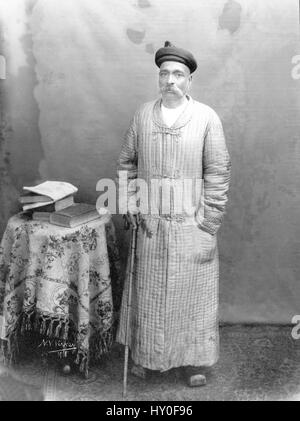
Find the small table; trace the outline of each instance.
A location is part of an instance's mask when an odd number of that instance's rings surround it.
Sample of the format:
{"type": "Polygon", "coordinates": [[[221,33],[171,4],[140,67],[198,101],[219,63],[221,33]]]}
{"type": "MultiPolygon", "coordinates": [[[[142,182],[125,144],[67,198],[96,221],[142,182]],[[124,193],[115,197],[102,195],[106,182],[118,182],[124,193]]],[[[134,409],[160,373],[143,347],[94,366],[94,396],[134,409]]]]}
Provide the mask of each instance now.
{"type": "Polygon", "coordinates": [[[18,343],[27,331],[38,333],[43,340],[53,344],[53,347],[68,347],[72,343],[76,345],[76,362],[79,366],[79,370],[87,376],[90,359],[97,359],[110,348],[113,340],[114,312],[112,293],[112,281],[120,288],[120,264],[114,228],[110,215],[73,228],[65,228],[45,222],[35,221],[21,213],[10,218],[0,245],[0,334],[6,359],[16,361],[18,354],[18,343]]]}

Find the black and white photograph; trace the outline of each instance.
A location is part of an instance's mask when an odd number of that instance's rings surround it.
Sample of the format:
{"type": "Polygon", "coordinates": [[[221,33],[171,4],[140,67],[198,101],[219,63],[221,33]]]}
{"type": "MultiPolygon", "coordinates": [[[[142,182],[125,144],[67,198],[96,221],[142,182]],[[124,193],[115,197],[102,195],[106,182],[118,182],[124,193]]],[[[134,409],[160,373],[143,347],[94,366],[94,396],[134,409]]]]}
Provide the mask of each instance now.
{"type": "Polygon", "coordinates": [[[0,0],[0,401],[101,401],[102,415],[126,417],[195,415],[199,401],[300,401],[300,0],[0,0]]]}

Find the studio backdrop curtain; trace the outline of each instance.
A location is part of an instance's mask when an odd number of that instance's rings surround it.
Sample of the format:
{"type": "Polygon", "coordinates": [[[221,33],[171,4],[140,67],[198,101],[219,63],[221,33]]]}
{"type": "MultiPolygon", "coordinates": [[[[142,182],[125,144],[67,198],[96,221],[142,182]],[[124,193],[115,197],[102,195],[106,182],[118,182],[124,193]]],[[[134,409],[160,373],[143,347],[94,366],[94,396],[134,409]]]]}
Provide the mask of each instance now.
{"type": "MultiPolygon", "coordinates": [[[[17,210],[17,196],[23,184],[31,184],[47,179],[62,179],[78,186],[80,200],[95,202],[99,194],[96,190],[97,181],[102,178],[114,179],[117,161],[123,141],[123,136],[137,107],[158,97],[157,68],[154,63],[154,53],[166,40],[191,50],[198,61],[198,69],[194,75],[191,94],[195,99],[212,107],[222,120],[232,163],[232,180],[227,214],[219,234],[220,265],[220,320],[235,322],[290,322],[293,315],[300,312],[299,184],[300,82],[295,67],[299,50],[299,4],[298,0],[131,0],[1,0],[0,4],[1,26],[1,53],[6,59],[6,78],[0,80],[1,127],[0,146],[0,228],[3,233],[8,217],[17,210]]],[[[118,235],[124,240],[119,223],[118,235]]]]}

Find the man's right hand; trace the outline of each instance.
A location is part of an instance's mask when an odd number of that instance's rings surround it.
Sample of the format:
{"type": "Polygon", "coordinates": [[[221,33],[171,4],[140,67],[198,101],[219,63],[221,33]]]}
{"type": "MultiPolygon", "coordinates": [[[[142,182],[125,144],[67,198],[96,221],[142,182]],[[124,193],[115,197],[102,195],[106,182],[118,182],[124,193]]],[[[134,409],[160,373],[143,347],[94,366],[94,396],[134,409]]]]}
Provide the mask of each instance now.
{"type": "Polygon", "coordinates": [[[129,229],[131,227],[135,229],[137,228],[140,222],[140,213],[134,214],[130,212],[126,212],[128,213],[123,215],[123,216],[125,224],[125,229],[129,229]]]}

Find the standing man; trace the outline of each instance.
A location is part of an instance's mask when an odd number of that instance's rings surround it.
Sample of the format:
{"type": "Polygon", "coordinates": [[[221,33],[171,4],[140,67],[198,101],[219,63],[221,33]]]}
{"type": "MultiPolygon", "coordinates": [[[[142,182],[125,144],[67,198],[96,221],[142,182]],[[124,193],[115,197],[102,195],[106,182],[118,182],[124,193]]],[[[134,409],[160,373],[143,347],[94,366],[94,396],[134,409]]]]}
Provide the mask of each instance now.
{"type": "MultiPolygon", "coordinates": [[[[159,69],[159,84],[161,98],[141,106],[134,116],[125,137],[125,141],[119,160],[119,171],[127,171],[129,186],[127,193],[130,199],[142,199],[136,180],[145,180],[149,189],[148,197],[142,197],[148,206],[148,211],[130,209],[127,216],[132,225],[137,225],[137,242],[131,302],[129,344],[133,364],[132,373],[145,378],[147,369],[165,371],[175,367],[185,367],[188,385],[199,386],[207,382],[202,368],[211,366],[218,360],[219,348],[218,321],[218,295],[219,261],[216,235],[224,215],[230,176],[230,160],[226,146],[221,123],[216,113],[209,107],[196,101],[188,94],[192,81],[192,74],[197,68],[196,60],[190,52],[167,43],[155,53],[155,62],[159,69]]],[[[117,340],[125,345],[128,281],[125,282],[117,340]]]]}

